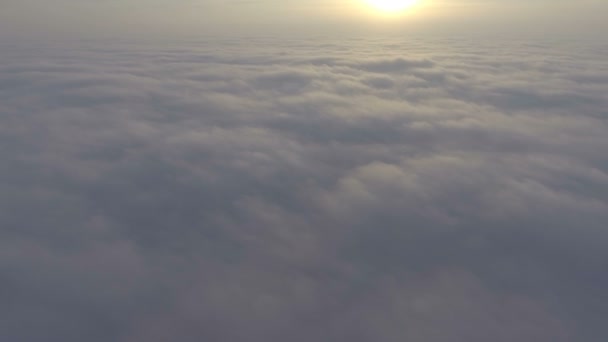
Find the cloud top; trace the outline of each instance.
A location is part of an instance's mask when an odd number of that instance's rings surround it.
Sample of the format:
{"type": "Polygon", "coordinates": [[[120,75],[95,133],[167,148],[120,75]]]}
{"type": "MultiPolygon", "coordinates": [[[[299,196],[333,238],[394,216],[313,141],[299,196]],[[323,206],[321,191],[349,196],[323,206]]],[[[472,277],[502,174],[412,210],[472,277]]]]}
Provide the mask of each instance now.
{"type": "Polygon", "coordinates": [[[6,50],[0,70],[0,203],[0,298],[0,339],[15,341],[336,341],[601,341],[608,333],[602,319],[608,307],[604,294],[608,281],[605,274],[608,212],[608,65],[596,45],[551,47],[513,42],[499,50],[492,45],[458,40],[439,41],[370,40],[330,42],[257,40],[185,43],[167,46],[117,43],[19,47],[6,50]]]}

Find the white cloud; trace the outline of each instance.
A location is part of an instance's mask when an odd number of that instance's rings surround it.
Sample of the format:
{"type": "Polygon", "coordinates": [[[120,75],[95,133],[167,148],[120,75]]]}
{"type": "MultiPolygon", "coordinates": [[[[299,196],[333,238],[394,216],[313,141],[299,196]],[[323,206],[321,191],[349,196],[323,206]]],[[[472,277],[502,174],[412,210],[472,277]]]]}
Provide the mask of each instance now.
{"type": "Polygon", "coordinates": [[[0,312],[1,339],[31,341],[161,341],[168,340],[261,341],[272,340],[401,341],[409,339],[431,341],[601,341],[606,332],[602,317],[608,307],[604,299],[608,209],[608,97],[608,65],[597,47],[553,48],[513,42],[501,47],[457,41],[353,40],[340,42],[237,40],[160,46],[141,44],[14,46],[0,65],[0,155],[1,297],[6,305],[0,312]]]}

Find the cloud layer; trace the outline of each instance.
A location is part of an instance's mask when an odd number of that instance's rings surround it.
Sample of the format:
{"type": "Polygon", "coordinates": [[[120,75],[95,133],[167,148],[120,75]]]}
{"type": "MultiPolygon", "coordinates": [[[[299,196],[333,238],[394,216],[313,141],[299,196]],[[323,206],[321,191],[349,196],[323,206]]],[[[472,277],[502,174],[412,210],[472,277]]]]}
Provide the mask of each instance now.
{"type": "Polygon", "coordinates": [[[603,341],[608,332],[603,321],[608,313],[608,229],[608,66],[605,46],[566,43],[553,45],[514,41],[498,45],[461,40],[427,41],[406,40],[276,41],[259,39],[248,41],[183,42],[165,46],[123,43],[3,47],[0,69],[0,278],[0,339],[8,341],[401,341],[552,341],[603,341]]]}

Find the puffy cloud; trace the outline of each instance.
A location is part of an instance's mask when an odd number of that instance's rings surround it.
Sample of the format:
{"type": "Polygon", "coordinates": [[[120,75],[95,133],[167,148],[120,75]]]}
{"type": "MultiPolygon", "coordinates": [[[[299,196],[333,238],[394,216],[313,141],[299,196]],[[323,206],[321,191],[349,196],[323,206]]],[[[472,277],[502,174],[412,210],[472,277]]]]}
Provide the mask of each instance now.
{"type": "Polygon", "coordinates": [[[512,42],[502,48],[456,40],[442,41],[361,40],[337,42],[239,41],[190,42],[167,46],[122,43],[65,45],[13,46],[0,67],[0,191],[0,298],[0,337],[16,341],[265,341],[270,340],[401,341],[601,341],[608,333],[602,320],[608,312],[607,285],[608,151],[608,67],[599,47],[559,48],[512,42]]]}

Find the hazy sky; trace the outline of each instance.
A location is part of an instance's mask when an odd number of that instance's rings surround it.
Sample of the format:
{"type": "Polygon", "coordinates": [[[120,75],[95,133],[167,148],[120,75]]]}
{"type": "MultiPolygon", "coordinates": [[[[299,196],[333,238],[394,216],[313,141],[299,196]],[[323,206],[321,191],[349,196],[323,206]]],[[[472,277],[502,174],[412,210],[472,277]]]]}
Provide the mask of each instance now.
{"type": "Polygon", "coordinates": [[[348,33],[362,34],[381,31],[410,32],[421,34],[502,34],[506,33],[544,35],[582,34],[600,37],[607,26],[604,13],[608,10],[608,3],[600,0],[567,1],[563,0],[508,1],[504,0],[420,0],[416,9],[401,16],[389,18],[368,7],[364,0],[175,0],[108,0],[104,1],[66,0],[1,0],[0,5],[3,30],[14,34],[111,35],[176,35],[188,36],[230,34],[284,34],[298,33],[336,35],[348,33]]]}

